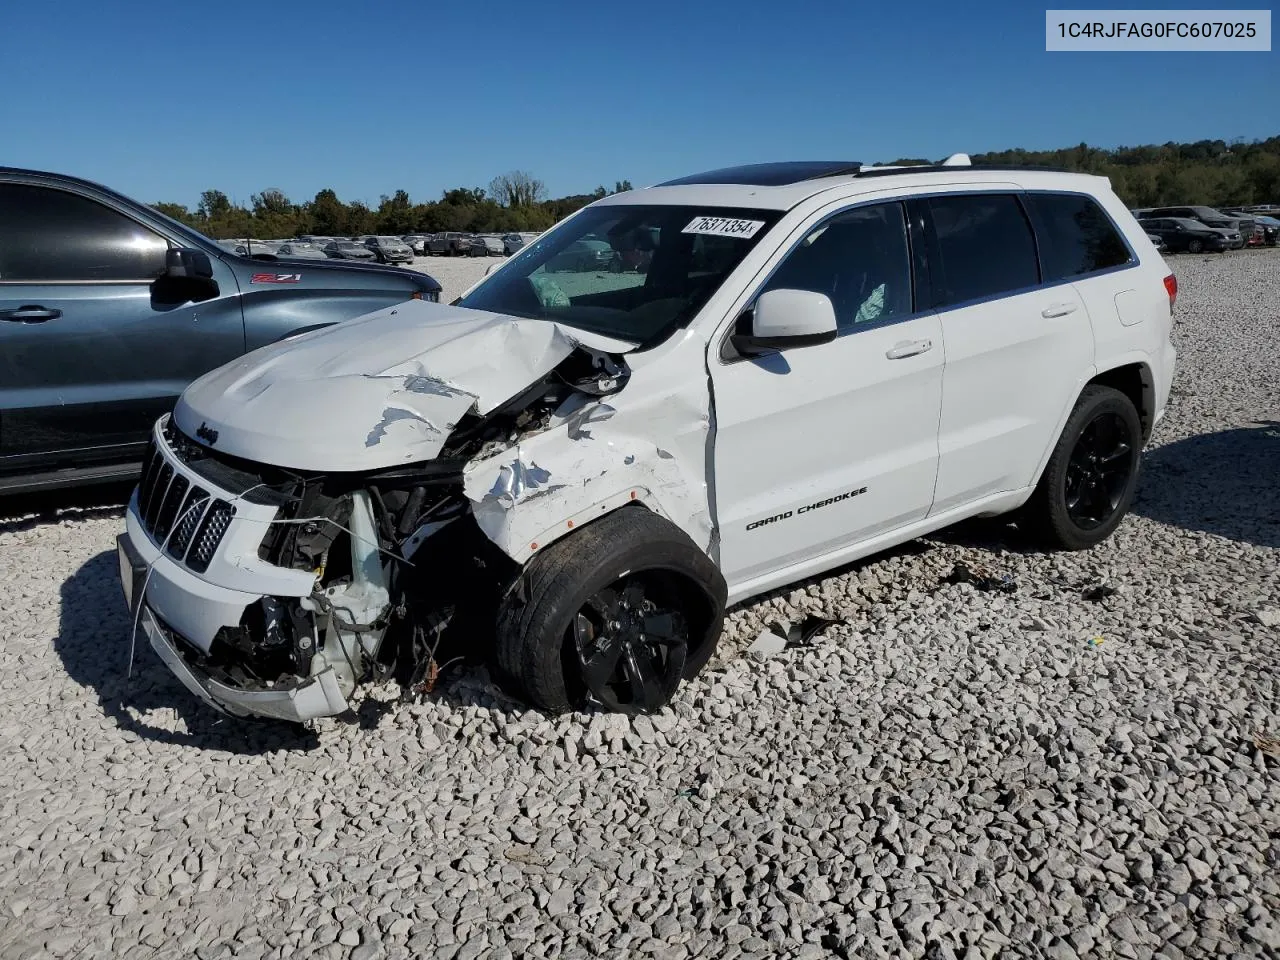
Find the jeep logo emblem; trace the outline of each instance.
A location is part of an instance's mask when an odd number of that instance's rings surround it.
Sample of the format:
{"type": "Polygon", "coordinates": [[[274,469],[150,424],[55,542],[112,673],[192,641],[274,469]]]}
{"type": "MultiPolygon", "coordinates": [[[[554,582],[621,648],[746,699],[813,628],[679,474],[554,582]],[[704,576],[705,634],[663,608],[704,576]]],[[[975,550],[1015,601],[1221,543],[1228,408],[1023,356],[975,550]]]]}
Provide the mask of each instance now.
{"type": "Polygon", "coordinates": [[[204,441],[211,446],[215,444],[219,435],[218,431],[209,427],[206,423],[202,422],[200,426],[196,431],[196,437],[204,441]]]}

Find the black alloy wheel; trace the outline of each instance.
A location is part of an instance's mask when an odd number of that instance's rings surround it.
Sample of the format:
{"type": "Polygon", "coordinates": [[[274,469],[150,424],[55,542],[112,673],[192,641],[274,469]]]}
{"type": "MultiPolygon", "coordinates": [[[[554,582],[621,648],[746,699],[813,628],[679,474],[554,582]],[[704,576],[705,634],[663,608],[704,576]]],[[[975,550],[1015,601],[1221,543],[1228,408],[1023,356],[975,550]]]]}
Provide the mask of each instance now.
{"type": "Polygon", "coordinates": [[[689,643],[688,625],[680,611],[674,608],[674,592],[659,572],[629,574],[593,594],[575,616],[571,629],[573,643],[583,682],[593,698],[608,710],[627,713],[642,713],[656,710],[669,701],[683,675],[689,643]]]}
{"type": "Polygon", "coordinates": [[[1131,475],[1136,451],[1130,441],[1128,428],[1120,415],[1112,411],[1103,411],[1088,423],[1080,435],[1069,457],[1065,478],[1065,503],[1068,516],[1082,530],[1088,531],[1100,528],[1112,519],[1119,508],[1131,475]]]}

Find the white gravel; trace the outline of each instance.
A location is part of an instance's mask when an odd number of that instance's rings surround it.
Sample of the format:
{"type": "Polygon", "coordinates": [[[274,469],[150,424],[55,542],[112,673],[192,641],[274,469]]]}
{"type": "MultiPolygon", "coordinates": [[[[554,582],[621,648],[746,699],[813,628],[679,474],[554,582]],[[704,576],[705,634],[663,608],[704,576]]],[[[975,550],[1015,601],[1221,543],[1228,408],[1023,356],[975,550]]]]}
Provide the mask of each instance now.
{"type": "MultiPolygon", "coordinates": [[[[543,718],[498,695],[481,672],[453,677],[438,698],[423,704],[365,703],[358,723],[326,722],[318,737],[275,726],[222,721],[194,701],[145,648],[127,680],[127,629],[112,546],[121,516],[113,507],[0,520],[0,624],[0,957],[494,957],[974,956],[1269,957],[1280,951],[1280,784],[1280,424],[1280,250],[1171,259],[1182,281],[1176,334],[1182,360],[1170,414],[1149,452],[1136,513],[1105,546],[1084,554],[1027,554],[989,525],[960,529],[734,611],[721,658],[661,716],[543,718]],[[738,655],[772,616],[795,619],[804,610],[841,619],[810,645],[770,658],[738,655]],[[938,582],[958,560],[1017,578],[1016,594],[984,593],[938,582]],[[1090,602],[1081,589],[1102,581],[1119,592],[1090,602]]],[[[474,261],[422,261],[456,295],[474,261]]]]}
{"type": "Polygon", "coordinates": [[[506,258],[492,257],[468,257],[418,256],[410,268],[429,274],[442,285],[440,302],[447,304],[459,296],[473,284],[482,279],[488,269],[504,262],[506,258]]]}

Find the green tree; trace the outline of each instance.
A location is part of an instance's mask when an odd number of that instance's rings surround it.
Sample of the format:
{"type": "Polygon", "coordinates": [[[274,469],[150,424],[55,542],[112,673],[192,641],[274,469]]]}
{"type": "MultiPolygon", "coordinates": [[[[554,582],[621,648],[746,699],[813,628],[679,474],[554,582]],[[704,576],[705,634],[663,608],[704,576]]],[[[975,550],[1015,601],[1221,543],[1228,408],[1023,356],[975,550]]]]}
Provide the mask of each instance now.
{"type": "Polygon", "coordinates": [[[176,203],[158,202],[150,205],[156,211],[173,219],[192,227],[199,228],[200,224],[200,217],[188,210],[185,205],[176,203]]]}
{"type": "Polygon", "coordinates": [[[332,236],[340,234],[345,228],[347,217],[347,209],[332,189],[325,188],[319,191],[306,207],[305,222],[307,226],[304,232],[324,236],[332,236]]]}
{"type": "Polygon", "coordinates": [[[225,217],[231,213],[232,205],[226,194],[217,190],[207,190],[202,192],[198,210],[200,218],[206,220],[212,220],[225,217]]]}
{"type": "Polygon", "coordinates": [[[382,195],[376,217],[376,228],[380,234],[403,235],[414,229],[414,208],[406,191],[398,190],[391,196],[382,195]]]}

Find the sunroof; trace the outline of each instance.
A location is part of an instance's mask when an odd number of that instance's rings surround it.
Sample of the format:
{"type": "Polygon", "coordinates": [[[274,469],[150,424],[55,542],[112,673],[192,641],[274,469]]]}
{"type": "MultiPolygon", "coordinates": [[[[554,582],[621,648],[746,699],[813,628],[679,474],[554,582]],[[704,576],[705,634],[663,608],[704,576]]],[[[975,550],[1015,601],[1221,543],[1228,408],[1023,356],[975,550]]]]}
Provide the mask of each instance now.
{"type": "Polygon", "coordinates": [[[657,185],[728,184],[766,186],[781,186],[817,178],[857,172],[861,165],[854,161],[792,161],[786,162],[752,164],[723,168],[667,181],[657,185]]]}

